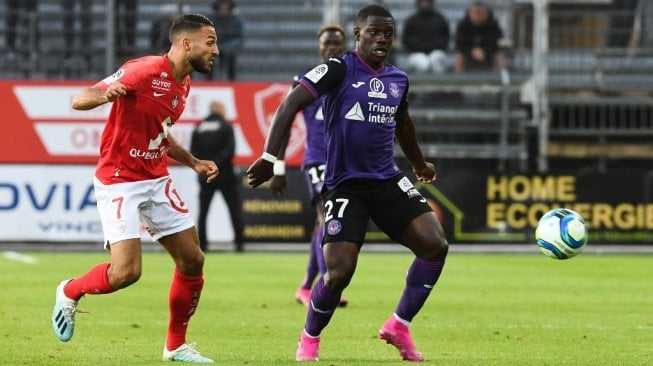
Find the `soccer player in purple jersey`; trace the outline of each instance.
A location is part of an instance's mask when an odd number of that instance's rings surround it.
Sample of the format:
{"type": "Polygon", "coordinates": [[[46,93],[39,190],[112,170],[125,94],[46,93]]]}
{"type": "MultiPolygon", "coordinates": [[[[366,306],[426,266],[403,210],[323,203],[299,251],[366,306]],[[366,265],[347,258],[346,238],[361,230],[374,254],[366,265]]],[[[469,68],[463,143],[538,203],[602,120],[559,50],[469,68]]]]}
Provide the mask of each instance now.
{"type": "MultiPolygon", "coordinates": [[[[295,299],[305,306],[309,305],[312,285],[318,274],[326,274],[326,268],[321,247],[323,232],[323,220],[324,214],[320,194],[324,181],[324,173],[326,154],[326,149],[324,139],[324,122],[321,97],[303,109],[303,114],[307,132],[302,168],[308,184],[309,198],[316,211],[316,220],[310,245],[310,253],[308,266],[302,282],[295,292],[295,299]]],[[[317,32],[318,50],[322,62],[326,62],[331,56],[340,55],[345,51],[346,43],[346,32],[340,25],[332,24],[323,27],[317,32]]],[[[281,195],[286,191],[285,165],[283,158],[285,151],[285,145],[278,156],[278,160],[274,164],[274,175],[271,180],[270,188],[274,194],[281,195]]],[[[343,307],[347,305],[347,299],[341,298],[339,306],[343,307]]],[[[298,82],[300,76],[295,76],[293,86],[298,82]]]]}
{"type": "Polygon", "coordinates": [[[396,347],[404,360],[422,361],[424,356],[415,348],[408,326],[424,304],[441,273],[449,249],[443,229],[435,214],[407,177],[397,167],[394,160],[394,138],[398,141],[417,179],[430,184],[436,177],[435,166],[425,161],[418,143],[414,125],[407,108],[408,79],[405,72],[385,62],[391,49],[395,33],[395,20],[386,8],[375,4],[361,9],[357,15],[354,30],[356,49],[339,57],[335,57],[307,72],[278,108],[261,157],[247,170],[249,184],[255,187],[272,178],[274,163],[283,144],[287,141],[295,114],[322,96],[325,122],[326,154],[325,187],[322,193],[325,227],[323,251],[328,272],[314,285],[304,329],[301,334],[296,355],[298,361],[318,361],[320,334],[330,320],[345,289],[353,276],[369,218],[391,238],[410,249],[416,256],[406,275],[406,284],[396,309],[379,331],[379,337],[396,347]]]}

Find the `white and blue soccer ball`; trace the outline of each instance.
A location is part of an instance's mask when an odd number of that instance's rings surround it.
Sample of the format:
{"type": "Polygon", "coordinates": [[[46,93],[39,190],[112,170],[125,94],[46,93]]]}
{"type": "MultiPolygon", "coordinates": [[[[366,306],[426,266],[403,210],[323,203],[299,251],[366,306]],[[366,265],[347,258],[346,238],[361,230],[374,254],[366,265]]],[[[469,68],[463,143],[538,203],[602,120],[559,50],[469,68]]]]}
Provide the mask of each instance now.
{"type": "Polygon", "coordinates": [[[535,237],[537,244],[542,252],[549,257],[556,259],[569,259],[581,253],[587,244],[588,240],[588,228],[582,216],[574,211],[564,208],[556,208],[544,214],[540,219],[536,228],[535,237]]]}

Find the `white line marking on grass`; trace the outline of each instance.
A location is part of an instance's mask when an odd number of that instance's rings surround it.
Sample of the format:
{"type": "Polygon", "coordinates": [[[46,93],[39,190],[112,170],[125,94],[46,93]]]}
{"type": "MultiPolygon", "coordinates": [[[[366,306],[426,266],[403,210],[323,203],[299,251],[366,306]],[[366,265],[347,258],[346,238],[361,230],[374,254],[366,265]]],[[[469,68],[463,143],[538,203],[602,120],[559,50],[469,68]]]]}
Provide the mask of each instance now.
{"type": "Polygon", "coordinates": [[[38,260],[34,257],[16,252],[12,251],[5,251],[3,254],[4,257],[8,259],[13,260],[27,264],[34,264],[38,263],[38,260]]]}

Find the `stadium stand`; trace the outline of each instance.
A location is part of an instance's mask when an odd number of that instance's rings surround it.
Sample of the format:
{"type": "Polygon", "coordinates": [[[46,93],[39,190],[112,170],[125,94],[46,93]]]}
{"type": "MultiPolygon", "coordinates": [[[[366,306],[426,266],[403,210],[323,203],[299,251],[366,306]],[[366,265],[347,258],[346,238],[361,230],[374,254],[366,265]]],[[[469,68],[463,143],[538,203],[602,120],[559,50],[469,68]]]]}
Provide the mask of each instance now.
{"type": "MultiPolygon", "coordinates": [[[[547,154],[554,158],[650,159],[653,155],[645,140],[653,134],[651,125],[653,50],[634,46],[605,47],[611,13],[610,1],[570,1],[553,1],[550,7],[550,38],[548,87],[550,98],[550,130],[547,136],[549,147],[547,154]]],[[[487,0],[503,28],[506,66],[502,74],[459,75],[448,73],[441,75],[411,73],[411,111],[416,121],[425,152],[431,157],[461,159],[496,159],[500,170],[514,162],[516,170],[528,170],[533,148],[529,144],[537,130],[530,116],[530,102],[524,97],[533,75],[532,33],[533,9],[527,0],[487,0]]],[[[246,41],[238,62],[238,81],[289,81],[293,74],[317,61],[314,32],[325,22],[326,7],[339,3],[339,10],[331,20],[339,21],[349,32],[353,27],[353,16],[359,8],[372,2],[368,0],[333,1],[317,0],[239,0],[236,5],[245,22],[246,41]]],[[[105,1],[91,0],[92,28],[85,31],[75,24],[77,32],[91,32],[91,47],[84,49],[75,41],[76,57],[64,58],[62,12],[60,0],[39,0],[36,15],[22,14],[18,29],[21,47],[9,53],[5,37],[0,38],[0,79],[99,79],[107,74],[106,56],[107,42],[105,1]]],[[[133,56],[151,53],[148,37],[151,24],[159,14],[162,6],[178,2],[162,0],[139,0],[137,9],[136,42],[133,56]]],[[[449,21],[452,34],[470,1],[438,0],[436,5],[449,21]]],[[[384,0],[384,4],[392,10],[401,31],[403,22],[414,9],[414,1],[384,0]]],[[[210,13],[212,0],[181,1],[193,12],[210,13]]],[[[6,34],[7,2],[0,2],[0,32],[6,34]]],[[[393,62],[403,67],[405,57],[400,44],[396,43],[393,62]]],[[[616,30],[628,36],[631,28],[616,30]]],[[[113,68],[125,58],[115,57],[113,68]]]]}

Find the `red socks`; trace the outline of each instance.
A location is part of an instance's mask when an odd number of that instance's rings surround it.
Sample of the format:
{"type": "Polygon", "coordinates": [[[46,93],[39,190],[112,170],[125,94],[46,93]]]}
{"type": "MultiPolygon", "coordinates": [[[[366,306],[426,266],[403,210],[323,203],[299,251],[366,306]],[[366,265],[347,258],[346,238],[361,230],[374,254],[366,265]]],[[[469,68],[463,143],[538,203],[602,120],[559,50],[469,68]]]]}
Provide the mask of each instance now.
{"type": "Polygon", "coordinates": [[[175,269],[170,289],[169,298],[170,317],[166,342],[166,348],[170,351],[174,350],[186,342],[185,338],[189,320],[197,308],[204,281],[203,275],[195,276],[183,275],[177,267],[175,269]]]}
{"type": "MultiPolygon", "coordinates": [[[[184,343],[189,320],[197,308],[204,281],[203,275],[195,276],[183,275],[176,267],[170,289],[169,298],[170,317],[166,342],[166,348],[170,351],[176,349],[184,343]]],[[[64,294],[71,299],[78,301],[86,294],[104,294],[114,292],[109,283],[107,273],[110,263],[103,263],[97,265],[85,274],[67,283],[64,287],[64,294]]]]}
{"type": "Polygon", "coordinates": [[[67,283],[64,287],[64,294],[71,299],[78,301],[86,294],[104,294],[114,292],[114,289],[110,286],[107,273],[110,263],[103,263],[97,265],[85,274],[67,283]]]}

